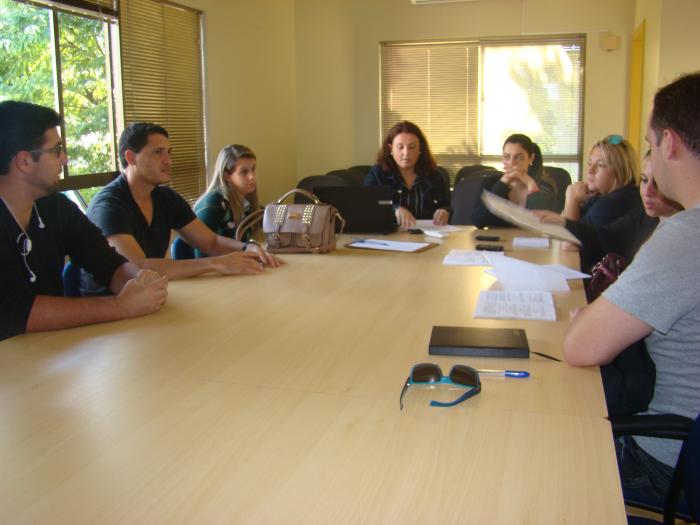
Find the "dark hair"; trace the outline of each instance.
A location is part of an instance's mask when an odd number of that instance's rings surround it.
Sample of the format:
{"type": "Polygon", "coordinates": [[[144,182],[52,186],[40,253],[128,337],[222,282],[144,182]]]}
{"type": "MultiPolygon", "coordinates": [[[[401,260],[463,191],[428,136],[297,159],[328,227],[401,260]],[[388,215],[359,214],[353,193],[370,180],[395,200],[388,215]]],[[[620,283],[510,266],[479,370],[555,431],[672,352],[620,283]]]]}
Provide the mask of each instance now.
{"type": "Polygon", "coordinates": [[[391,146],[396,136],[402,133],[407,133],[412,134],[418,138],[420,151],[421,153],[416,164],[415,169],[416,174],[424,175],[436,171],[436,163],[433,157],[425,137],[418,126],[408,121],[401,121],[394,125],[388,132],[377,155],[376,162],[381,165],[383,170],[395,172],[399,170],[396,163],[391,155],[391,146]]]}
{"type": "Polygon", "coordinates": [[[533,163],[529,168],[527,173],[531,176],[535,176],[541,174],[543,167],[543,157],[539,146],[526,135],[522,134],[512,134],[504,141],[503,148],[507,144],[519,144],[528,154],[530,156],[534,155],[534,159],[533,163]]]}
{"type": "Polygon", "coordinates": [[[159,134],[169,138],[169,135],[166,129],[156,124],[139,122],[131,124],[124,129],[119,140],[119,157],[123,170],[128,166],[125,155],[126,150],[131,150],[138,154],[148,142],[150,135],[155,134],[159,134]]]}
{"type": "Polygon", "coordinates": [[[60,125],[62,121],[60,115],[52,109],[27,102],[13,101],[0,102],[0,176],[8,173],[11,160],[19,151],[28,151],[40,148],[44,142],[44,135],[46,131],[60,125]]]}
{"type": "Polygon", "coordinates": [[[696,158],[700,158],[700,103],[700,72],[695,72],[680,77],[671,83],[658,90],[654,98],[650,126],[655,133],[658,146],[660,142],[663,129],[672,129],[679,135],[683,143],[692,153],[696,158]]]}

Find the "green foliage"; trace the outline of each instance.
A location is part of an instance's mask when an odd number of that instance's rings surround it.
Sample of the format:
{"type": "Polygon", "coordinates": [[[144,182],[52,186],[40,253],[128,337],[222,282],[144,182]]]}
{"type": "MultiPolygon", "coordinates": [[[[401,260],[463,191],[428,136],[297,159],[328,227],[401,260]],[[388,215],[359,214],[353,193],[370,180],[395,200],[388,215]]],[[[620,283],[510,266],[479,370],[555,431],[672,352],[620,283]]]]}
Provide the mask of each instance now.
{"type": "MultiPolygon", "coordinates": [[[[67,147],[70,160],[69,171],[71,175],[110,171],[114,169],[110,124],[110,88],[108,84],[109,57],[106,24],[101,21],[65,13],[57,13],[63,105],[67,147]]],[[[49,9],[35,7],[10,0],[0,0],[0,100],[14,99],[28,101],[54,108],[58,89],[55,89],[50,25],[51,13],[49,9]]]]}

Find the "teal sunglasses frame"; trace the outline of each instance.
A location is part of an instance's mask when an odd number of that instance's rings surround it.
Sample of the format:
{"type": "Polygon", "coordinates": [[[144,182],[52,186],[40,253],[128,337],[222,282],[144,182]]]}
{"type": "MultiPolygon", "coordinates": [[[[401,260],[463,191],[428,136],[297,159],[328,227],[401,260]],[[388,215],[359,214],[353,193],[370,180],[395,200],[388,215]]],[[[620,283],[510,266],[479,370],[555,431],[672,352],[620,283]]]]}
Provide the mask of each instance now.
{"type": "Polygon", "coordinates": [[[455,400],[451,402],[442,402],[434,400],[430,401],[430,406],[437,407],[449,407],[454,406],[480,393],[481,391],[481,381],[477,370],[466,365],[454,365],[451,370],[449,376],[444,376],[439,365],[432,363],[420,363],[413,366],[400,394],[400,409],[403,409],[403,398],[409,386],[413,385],[448,384],[452,384],[456,386],[470,388],[465,393],[455,400]],[[467,377],[470,382],[466,382],[461,376],[467,377]]]}

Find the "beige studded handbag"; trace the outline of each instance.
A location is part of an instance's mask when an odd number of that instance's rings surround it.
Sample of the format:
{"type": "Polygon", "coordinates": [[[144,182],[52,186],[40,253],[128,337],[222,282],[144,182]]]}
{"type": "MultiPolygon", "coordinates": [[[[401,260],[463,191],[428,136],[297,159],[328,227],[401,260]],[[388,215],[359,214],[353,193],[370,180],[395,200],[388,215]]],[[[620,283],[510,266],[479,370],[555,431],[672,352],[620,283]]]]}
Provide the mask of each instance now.
{"type": "Polygon", "coordinates": [[[274,253],[324,253],[334,250],[336,246],[336,221],[340,223],[340,234],[345,226],[345,222],[337,209],[330,205],[321,203],[315,195],[302,189],[292,189],[273,203],[268,204],[263,210],[257,210],[242,220],[236,231],[236,240],[241,240],[249,228],[262,221],[262,228],[266,241],[268,251],[274,253]],[[284,204],[285,199],[295,194],[301,194],[312,202],[305,204],[284,204]]]}

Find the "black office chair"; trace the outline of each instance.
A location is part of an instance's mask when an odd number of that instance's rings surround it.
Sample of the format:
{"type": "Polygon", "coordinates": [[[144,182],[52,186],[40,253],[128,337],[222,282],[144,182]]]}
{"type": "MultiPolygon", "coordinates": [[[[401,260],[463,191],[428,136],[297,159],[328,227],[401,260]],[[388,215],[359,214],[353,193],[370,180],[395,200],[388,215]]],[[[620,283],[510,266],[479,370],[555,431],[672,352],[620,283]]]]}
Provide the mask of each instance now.
{"type": "MultiPolygon", "coordinates": [[[[625,435],[654,437],[667,439],[684,440],[663,509],[656,508],[644,502],[632,501],[624,501],[627,505],[663,514],[663,524],[674,524],[677,517],[686,521],[697,522],[700,517],[700,414],[694,419],[676,415],[633,415],[610,417],[613,433],[617,437],[625,435]],[[683,490],[690,514],[677,511],[681,490],[683,490]]],[[[660,522],[647,518],[631,516],[627,519],[630,524],[657,524],[660,522]]]]}
{"type": "Polygon", "coordinates": [[[452,194],[452,199],[451,204],[452,212],[450,220],[450,224],[457,225],[472,225],[473,221],[472,217],[473,211],[479,198],[483,182],[481,177],[468,177],[455,184],[452,194]]]}
{"type": "Polygon", "coordinates": [[[480,164],[474,164],[476,165],[464,166],[459,170],[455,178],[455,186],[465,179],[475,177],[482,178],[480,177],[502,173],[494,167],[480,164]]]}
{"type": "MultiPolygon", "coordinates": [[[[350,185],[348,182],[341,178],[333,175],[311,175],[313,176],[308,176],[300,180],[297,185],[297,188],[307,190],[314,194],[314,189],[321,186],[326,187],[330,186],[333,187],[349,187],[350,185]]],[[[301,195],[294,195],[294,203],[305,203],[309,200],[301,195]]]]}
{"type": "Polygon", "coordinates": [[[543,169],[542,181],[548,184],[554,189],[557,208],[553,211],[559,211],[563,210],[565,202],[565,197],[566,189],[572,182],[570,174],[564,168],[549,166],[544,166],[543,169]]]}
{"type": "Polygon", "coordinates": [[[351,169],[332,170],[325,175],[328,176],[332,176],[340,178],[347,182],[347,186],[362,186],[365,178],[366,174],[351,168],[351,169]]]}
{"type": "Polygon", "coordinates": [[[364,177],[368,174],[372,167],[371,165],[355,165],[357,166],[352,166],[348,169],[362,173],[364,177]]]}
{"type": "Polygon", "coordinates": [[[185,241],[180,237],[176,237],[171,246],[171,256],[173,260],[180,260],[193,259],[195,258],[194,249],[185,241]]]}

